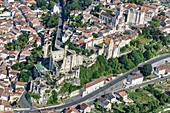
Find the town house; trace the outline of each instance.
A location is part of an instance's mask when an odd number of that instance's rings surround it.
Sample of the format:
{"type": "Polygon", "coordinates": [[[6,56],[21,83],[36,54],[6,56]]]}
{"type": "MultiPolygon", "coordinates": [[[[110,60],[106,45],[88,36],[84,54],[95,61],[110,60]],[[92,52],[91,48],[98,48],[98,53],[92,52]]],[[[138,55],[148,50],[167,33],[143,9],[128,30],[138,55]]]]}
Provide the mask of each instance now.
{"type": "Polygon", "coordinates": [[[106,99],[101,97],[101,98],[98,99],[98,102],[99,106],[100,106],[106,109],[111,110],[111,103],[106,99]]]}
{"type": "Polygon", "coordinates": [[[136,84],[141,84],[142,83],[144,78],[142,74],[138,72],[138,73],[133,74],[129,75],[128,75],[126,80],[128,81],[125,83],[131,86],[138,85],[136,84]]]}
{"type": "Polygon", "coordinates": [[[114,93],[116,97],[116,98],[121,99],[122,97],[123,100],[127,100],[128,95],[125,91],[121,90],[123,91],[119,91],[114,93]]]}
{"type": "Polygon", "coordinates": [[[166,65],[168,64],[164,64],[156,67],[154,67],[154,73],[158,76],[160,77],[165,76],[170,74],[170,66],[166,65]]]}
{"type": "Polygon", "coordinates": [[[99,77],[101,78],[95,79],[95,80],[84,85],[83,88],[82,96],[84,96],[98,89],[103,86],[104,86],[104,82],[105,84],[103,77],[99,77]]]}
{"type": "Polygon", "coordinates": [[[79,106],[79,111],[82,113],[90,113],[91,112],[91,108],[89,104],[83,103],[80,105],[79,106]]]}

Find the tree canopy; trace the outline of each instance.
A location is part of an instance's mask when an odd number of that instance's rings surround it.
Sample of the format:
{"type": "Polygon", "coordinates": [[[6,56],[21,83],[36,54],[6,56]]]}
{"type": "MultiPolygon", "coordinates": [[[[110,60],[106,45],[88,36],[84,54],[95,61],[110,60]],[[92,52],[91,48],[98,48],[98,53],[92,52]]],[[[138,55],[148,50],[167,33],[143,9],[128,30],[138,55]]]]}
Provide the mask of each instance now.
{"type": "Polygon", "coordinates": [[[146,64],[140,69],[142,70],[140,70],[143,75],[146,76],[147,76],[151,75],[152,69],[152,65],[150,64],[146,64]]]}
{"type": "Polygon", "coordinates": [[[13,41],[6,44],[4,45],[6,46],[4,46],[6,50],[14,50],[12,51],[17,50],[22,50],[24,48],[28,41],[28,38],[29,34],[28,33],[24,33],[16,38],[18,39],[16,40],[11,40],[13,41]]]}
{"type": "Polygon", "coordinates": [[[51,28],[58,26],[59,16],[59,14],[53,14],[53,15],[50,13],[45,13],[47,14],[43,14],[41,17],[43,26],[44,25],[46,26],[44,27],[51,28]]]}
{"type": "Polygon", "coordinates": [[[58,103],[58,95],[56,91],[54,90],[53,90],[50,97],[49,98],[47,102],[47,105],[56,104],[58,103]]]}

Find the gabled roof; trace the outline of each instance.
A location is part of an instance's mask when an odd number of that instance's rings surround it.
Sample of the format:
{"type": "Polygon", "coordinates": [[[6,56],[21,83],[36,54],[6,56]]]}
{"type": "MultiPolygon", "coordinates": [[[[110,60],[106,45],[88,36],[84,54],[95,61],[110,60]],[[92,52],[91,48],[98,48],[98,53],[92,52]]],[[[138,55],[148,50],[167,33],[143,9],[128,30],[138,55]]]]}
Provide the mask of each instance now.
{"type": "Polygon", "coordinates": [[[133,75],[128,75],[128,78],[132,79],[130,80],[135,80],[143,77],[144,76],[140,73],[137,73],[133,75]]]}
{"type": "Polygon", "coordinates": [[[85,103],[83,103],[80,105],[80,109],[84,110],[88,107],[90,107],[90,105],[85,103]]]}
{"type": "Polygon", "coordinates": [[[76,108],[72,107],[68,107],[68,108],[64,110],[64,113],[80,113],[76,108]]]}
{"type": "Polygon", "coordinates": [[[113,99],[114,98],[116,97],[111,93],[108,93],[107,95],[106,93],[104,97],[109,100],[113,99]]]}
{"type": "Polygon", "coordinates": [[[105,105],[107,106],[110,102],[106,99],[101,97],[101,98],[98,99],[98,101],[99,101],[105,105]]]}
{"type": "Polygon", "coordinates": [[[84,85],[84,88],[87,88],[92,86],[96,84],[101,82],[102,80],[103,82],[103,77],[99,77],[101,78],[95,79],[95,80],[84,85]]]}
{"type": "Polygon", "coordinates": [[[119,91],[115,93],[117,94],[121,97],[127,96],[127,93],[126,92],[122,90],[123,91],[119,91]]]}
{"type": "Polygon", "coordinates": [[[142,6],[154,9],[157,9],[157,7],[153,5],[147,4],[145,4],[142,6]]]}
{"type": "Polygon", "coordinates": [[[168,70],[166,71],[170,72],[170,66],[166,65],[168,64],[164,64],[156,67],[159,71],[164,70],[168,70]]]}
{"type": "Polygon", "coordinates": [[[112,18],[112,15],[111,15],[107,13],[103,12],[99,15],[107,16],[105,17],[112,18]]]}

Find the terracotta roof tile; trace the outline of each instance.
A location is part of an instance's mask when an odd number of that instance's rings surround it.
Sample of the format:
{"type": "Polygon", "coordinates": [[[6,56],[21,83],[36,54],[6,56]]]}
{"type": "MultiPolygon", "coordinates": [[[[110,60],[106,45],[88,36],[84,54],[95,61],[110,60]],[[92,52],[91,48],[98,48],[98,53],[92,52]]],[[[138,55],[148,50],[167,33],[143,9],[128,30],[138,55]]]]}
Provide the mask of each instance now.
{"type": "Polygon", "coordinates": [[[99,77],[101,78],[95,79],[95,80],[84,85],[84,88],[87,88],[92,86],[98,83],[99,83],[104,80],[103,77],[99,77]]]}

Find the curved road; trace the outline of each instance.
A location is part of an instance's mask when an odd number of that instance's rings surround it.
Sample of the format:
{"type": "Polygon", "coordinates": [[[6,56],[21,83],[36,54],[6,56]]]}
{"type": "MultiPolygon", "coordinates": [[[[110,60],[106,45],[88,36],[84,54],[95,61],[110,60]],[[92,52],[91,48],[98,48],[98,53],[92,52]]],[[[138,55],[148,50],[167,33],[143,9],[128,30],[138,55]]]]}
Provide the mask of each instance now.
{"type": "MultiPolygon", "coordinates": [[[[119,82],[120,81],[121,81],[126,78],[126,76],[133,72],[135,72],[139,71],[138,68],[139,67],[141,67],[145,64],[152,64],[167,58],[170,58],[170,54],[164,54],[166,55],[162,55],[154,58],[144,63],[139,65],[139,66],[135,68],[123,75],[118,77],[114,80],[107,84],[101,88],[85,96],[78,100],[76,100],[70,103],[67,103],[63,105],[57,105],[46,107],[34,109],[29,110],[31,111],[35,111],[42,110],[51,109],[60,110],[70,106],[78,105],[80,103],[84,102],[92,97],[93,97],[98,94],[106,90],[107,89],[108,89],[119,82]]],[[[16,111],[20,112],[23,111],[28,111],[26,110],[21,110],[17,109],[19,110],[13,110],[16,111]]]]}

